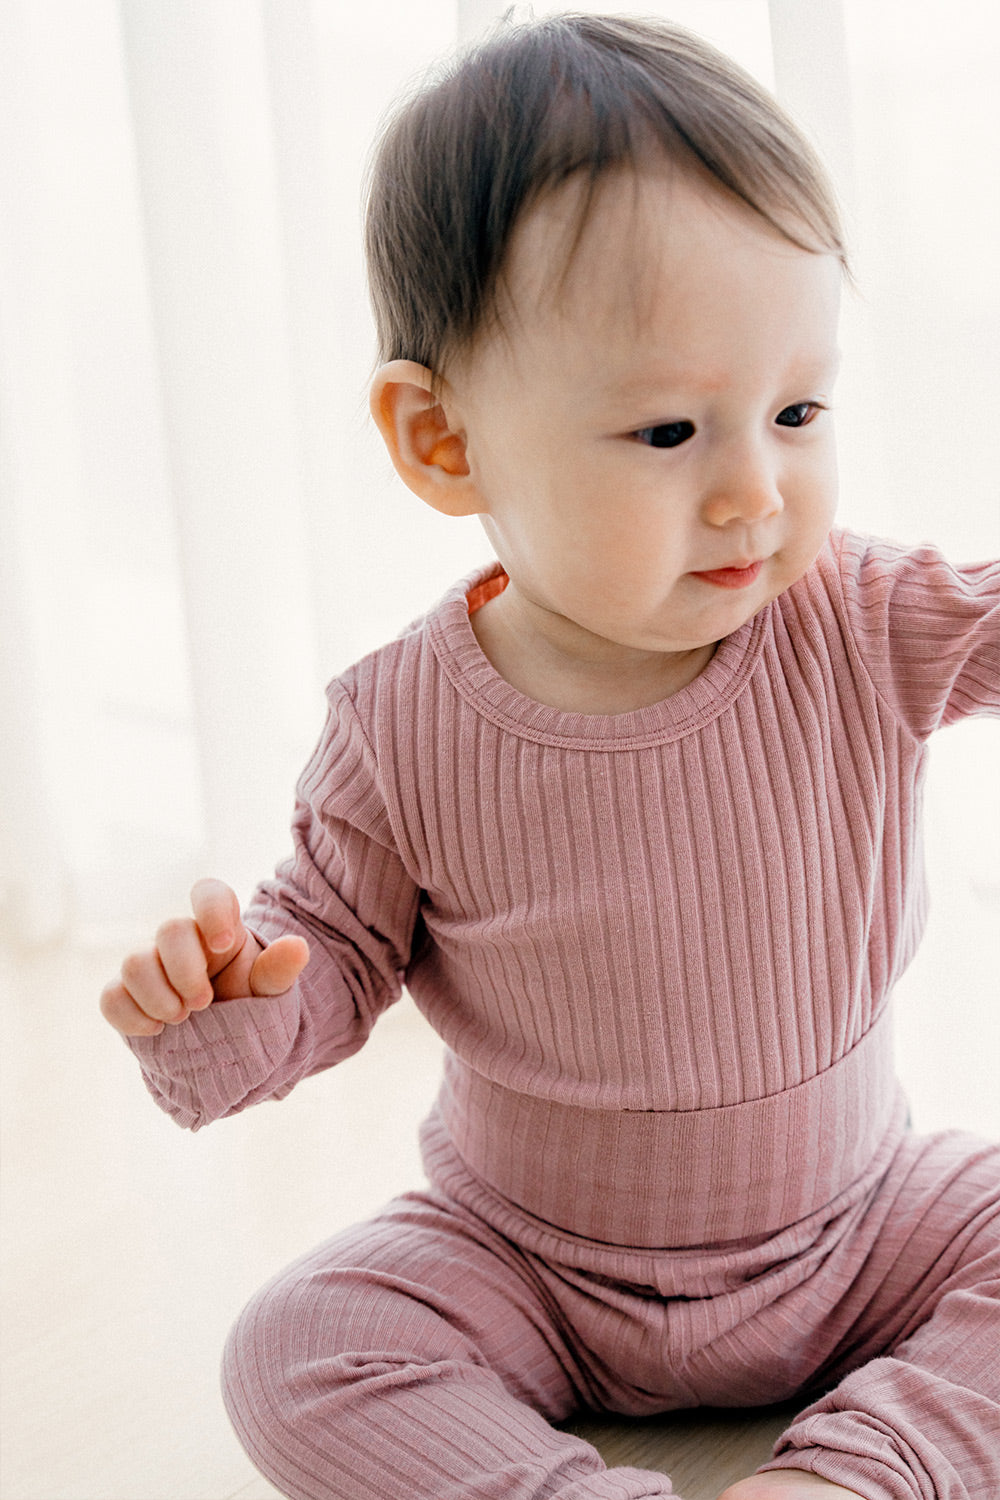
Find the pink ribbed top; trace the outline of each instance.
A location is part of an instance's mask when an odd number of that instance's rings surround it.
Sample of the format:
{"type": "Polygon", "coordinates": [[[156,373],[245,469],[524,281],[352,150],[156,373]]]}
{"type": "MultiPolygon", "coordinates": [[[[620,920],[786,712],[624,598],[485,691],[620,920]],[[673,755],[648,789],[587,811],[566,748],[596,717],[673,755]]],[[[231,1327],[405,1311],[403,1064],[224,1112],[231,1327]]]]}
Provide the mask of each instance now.
{"type": "Polygon", "coordinates": [[[294,856],[257,894],[246,919],[261,936],[304,932],[315,956],[287,997],[217,1005],[153,1039],[132,1041],[154,1095],[182,1124],[197,1126],[269,1096],[356,1050],[404,982],[449,1049],[433,1134],[498,1195],[557,1228],[624,1246],[686,1246],[770,1232],[825,1204],[857,1178],[903,1114],[893,1076],[886,1001],[916,947],[925,918],[918,817],[926,738],[938,725],[1000,705],[1000,565],[954,569],[929,547],[910,551],[837,530],[807,576],[727,640],[695,682],[660,704],[616,717],[564,713],[529,700],[498,676],[477,645],[466,596],[490,571],[459,584],[427,618],[331,684],[328,725],[299,785],[294,856]]]}

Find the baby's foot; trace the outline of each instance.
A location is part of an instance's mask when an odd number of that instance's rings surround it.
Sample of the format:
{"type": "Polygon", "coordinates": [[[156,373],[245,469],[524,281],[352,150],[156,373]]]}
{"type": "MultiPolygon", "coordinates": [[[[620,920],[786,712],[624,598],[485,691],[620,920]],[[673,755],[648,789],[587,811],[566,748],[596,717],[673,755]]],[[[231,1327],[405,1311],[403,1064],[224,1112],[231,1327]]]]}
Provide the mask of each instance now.
{"type": "Polygon", "coordinates": [[[751,1476],[729,1487],[719,1496],[717,1500],[865,1500],[857,1493],[807,1471],[785,1469],[771,1471],[751,1476]]]}

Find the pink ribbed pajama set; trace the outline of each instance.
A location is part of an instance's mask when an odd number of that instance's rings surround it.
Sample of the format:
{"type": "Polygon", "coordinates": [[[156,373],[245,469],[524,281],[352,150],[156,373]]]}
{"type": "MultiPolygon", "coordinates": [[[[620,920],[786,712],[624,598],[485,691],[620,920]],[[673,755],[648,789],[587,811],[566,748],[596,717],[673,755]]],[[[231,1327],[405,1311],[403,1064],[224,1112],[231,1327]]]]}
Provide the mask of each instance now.
{"type": "Polygon", "coordinates": [[[229,1341],[224,1369],[227,1409],[252,1458],[279,1489],[297,1500],[630,1500],[673,1493],[666,1475],[604,1466],[592,1447],[550,1425],[582,1407],[641,1414],[681,1407],[811,1401],[778,1443],[774,1466],[811,1469],[873,1500],[996,1500],[1000,1493],[1000,1151],[963,1133],[914,1137],[893,1071],[888,997],[917,945],[924,919],[918,804],[928,736],[938,725],[1000,706],[1000,566],[953,569],[930,547],[909,551],[837,530],[809,574],[720,645],[704,673],[657,706],[611,717],[567,714],[528,700],[493,672],[470,628],[469,607],[504,582],[496,566],[453,590],[427,618],[331,685],[328,726],[298,788],[294,857],[257,894],[246,920],[263,937],[303,932],[314,955],[287,996],[215,1005],[153,1038],[130,1040],[155,1098],[192,1129],[268,1097],[355,1052],[404,982],[448,1047],[442,1093],[422,1136],[430,1190],[407,1195],[281,1272],[246,1308],[229,1341]]]}

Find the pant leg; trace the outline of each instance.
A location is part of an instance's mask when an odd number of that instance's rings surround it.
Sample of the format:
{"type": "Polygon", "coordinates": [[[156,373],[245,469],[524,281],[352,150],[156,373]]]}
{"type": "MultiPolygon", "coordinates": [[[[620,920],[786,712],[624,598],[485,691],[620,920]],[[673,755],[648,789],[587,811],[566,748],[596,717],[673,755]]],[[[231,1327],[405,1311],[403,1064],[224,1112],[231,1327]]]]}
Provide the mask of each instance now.
{"type": "Polygon", "coordinates": [[[602,1500],[632,1500],[673,1494],[667,1476],[631,1469],[607,1470],[593,1446],[548,1425],[578,1408],[586,1383],[556,1325],[549,1298],[516,1248],[465,1211],[433,1195],[413,1194],[392,1203],[378,1218],[319,1247],[268,1284],[247,1306],[230,1336],[223,1361],[224,1394],[231,1421],[255,1465],[291,1500],[602,1500]]]}
{"type": "Polygon", "coordinates": [[[858,1263],[858,1273],[831,1315],[845,1332],[825,1374],[832,1389],[799,1416],[779,1442],[772,1467],[808,1469],[874,1500],[996,1500],[1000,1495],[1000,1149],[956,1132],[927,1139],[908,1137],[859,1225],[855,1245],[843,1247],[858,1263]]]}

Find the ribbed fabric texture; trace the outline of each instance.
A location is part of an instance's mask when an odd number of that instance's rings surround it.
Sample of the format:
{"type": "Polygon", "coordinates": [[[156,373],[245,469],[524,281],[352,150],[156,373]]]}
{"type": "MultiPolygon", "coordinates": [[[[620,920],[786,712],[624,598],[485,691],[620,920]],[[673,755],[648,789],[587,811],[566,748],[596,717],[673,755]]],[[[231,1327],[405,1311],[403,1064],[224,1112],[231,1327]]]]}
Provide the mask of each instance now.
{"type": "Polygon", "coordinates": [[[800,1148],[786,1165],[806,1183],[793,1212],[844,1188],[831,1163],[853,1173],[883,1137],[893,1108],[885,1028],[865,1045],[918,941],[925,917],[918,816],[925,739],[936,726],[998,706],[1000,565],[954,569],[929,547],[909,551],[838,530],[806,577],[722,644],[702,676],[666,702],[618,717],[570,715],[526,699],[493,671],[471,631],[467,595],[491,570],[459,584],[427,618],[331,684],[329,722],[298,790],[295,857],[258,891],[247,920],[263,937],[302,931],[314,955],[296,989],[280,1001],[220,1004],[155,1038],[132,1041],[155,1096],[182,1123],[196,1128],[354,1052],[404,982],[450,1049],[450,1093],[441,1104],[459,1154],[544,1218],[549,1182],[574,1172],[572,1202],[559,1208],[563,1227],[625,1244],[692,1242],[710,1224],[715,1238],[773,1229],[790,1210],[760,1127],[764,1100],[800,1148]],[[686,1118],[706,1182],[703,1220],[691,1221],[677,1189],[653,1148],[642,1176],[655,1210],[620,1197],[609,1219],[602,1173],[578,1171],[588,1154],[587,1111],[598,1143],[613,1112],[623,1159],[659,1114],[682,1151],[686,1118]],[[524,1141],[504,1153],[509,1122],[540,1100],[554,1123],[534,1155],[540,1178],[525,1181],[524,1141]],[[831,1113],[823,1075],[840,1065],[877,1084],[880,1101],[866,1113],[846,1095],[831,1113]],[[553,1150],[572,1120],[573,1160],[553,1150]],[[754,1212],[732,1202],[733,1183],[744,1184],[754,1212]],[[712,1161],[729,1162],[713,1202],[712,1161]]]}
{"type": "Polygon", "coordinates": [[[508,1209],[457,1164],[442,1195],[410,1193],[286,1267],[255,1295],[232,1332],[224,1363],[224,1397],[236,1430],[257,1466],[292,1500],[627,1500],[675,1494],[665,1473],[604,1467],[593,1448],[550,1426],[581,1406],[636,1415],[700,1405],[752,1406],[789,1399],[807,1389],[825,1394],[790,1424],[777,1448],[776,1466],[809,1469],[872,1500],[995,1500],[1000,1491],[1000,1339],[998,1190],[1000,1149],[954,1131],[926,1139],[909,1132],[901,1142],[875,1154],[869,1174],[828,1207],[773,1237],[685,1251],[630,1251],[561,1235],[508,1209]]]}

